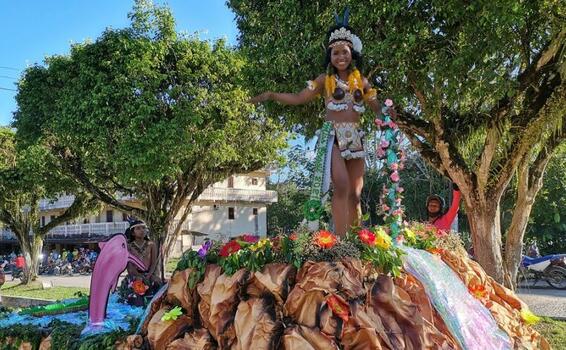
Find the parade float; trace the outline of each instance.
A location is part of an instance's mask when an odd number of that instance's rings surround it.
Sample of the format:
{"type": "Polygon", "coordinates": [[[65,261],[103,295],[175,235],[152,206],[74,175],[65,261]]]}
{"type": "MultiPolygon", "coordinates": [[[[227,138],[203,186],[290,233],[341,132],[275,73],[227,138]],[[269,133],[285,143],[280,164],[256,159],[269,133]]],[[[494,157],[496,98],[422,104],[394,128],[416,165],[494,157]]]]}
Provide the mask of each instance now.
{"type": "MultiPolygon", "coordinates": [[[[443,231],[427,224],[402,222],[402,193],[398,172],[402,169],[403,154],[398,150],[399,130],[385,112],[376,122],[383,135],[377,155],[383,160],[383,171],[388,180],[383,189],[380,210],[386,219],[383,226],[353,227],[345,236],[338,236],[321,226],[327,182],[327,154],[317,151],[313,190],[305,208],[305,222],[291,234],[266,237],[243,235],[226,242],[206,241],[198,251],[189,250],[184,253],[171,278],[149,301],[146,308],[130,306],[112,292],[116,289],[119,276],[129,261],[143,269],[143,263],[128,253],[124,235],[116,235],[101,244],[101,253],[93,273],[89,303],[84,299],[68,300],[51,305],[0,314],[0,349],[302,349],[550,349],[548,342],[530,327],[538,319],[513,292],[494,281],[476,262],[470,259],[457,234],[443,231]]],[[[148,288],[142,280],[129,286],[132,294],[142,297],[148,288]]],[[[323,128],[318,149],[325,149],[328,135],[323,128]]]]}

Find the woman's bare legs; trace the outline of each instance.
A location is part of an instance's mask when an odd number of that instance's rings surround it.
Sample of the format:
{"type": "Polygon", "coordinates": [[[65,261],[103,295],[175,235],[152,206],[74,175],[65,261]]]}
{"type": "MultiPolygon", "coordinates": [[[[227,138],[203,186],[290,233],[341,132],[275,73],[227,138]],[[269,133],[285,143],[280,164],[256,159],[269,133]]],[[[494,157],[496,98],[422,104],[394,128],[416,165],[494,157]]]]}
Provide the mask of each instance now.
{"type": "Polygon", "coordinates": [[[362,212],[361,209],[361,197],[363,186],[363,179],[365,168],[365,163],[364,159],[353,159],[345,161],[348,173],[350,182],[349,199],[348,203],[349,205],[349,225],[354,226],[359,226],[362,212]]]}
{"type": "Polygon", "coordinates": [[[350,197],[349,192],[351,188],[348,171],[345,160],[343,159],[337,146],[333,145],[332,151],[331,170],[331,175],[333,187],[332,204],[332,215],[335,227],[335,233],[338,235],[344,235],[348,229],[350,224],[350,217],[349,213],[350,203],[350,197]]]}

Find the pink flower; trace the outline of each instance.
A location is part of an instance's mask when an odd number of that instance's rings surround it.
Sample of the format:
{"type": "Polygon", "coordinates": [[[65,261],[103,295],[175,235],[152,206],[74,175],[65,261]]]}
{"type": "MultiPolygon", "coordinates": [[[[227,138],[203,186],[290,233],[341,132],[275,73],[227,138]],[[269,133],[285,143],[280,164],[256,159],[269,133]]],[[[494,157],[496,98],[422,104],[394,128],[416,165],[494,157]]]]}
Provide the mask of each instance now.
{"type": "Polygon", "coordinates": [[[396,171],[398,170],[399,165],[398,163],[394,163],[390,165],[390,169],[396,171]]]}
{"type": "Polygon", "coordinates": [[[396,171],[395,171],[390,175],[390,179],[394,182],[398,182],[400,180],[399,173],[396,171]]]}
{"type": "Polygon", "coordinates": [[[393,214],[395,216],[402,216],[403,212],[403,210],[402,209],[398,209],[394,211],[393,214]]]}
{"type": "Polygon", "coordinates": [[[400,244],[406,241],[405,240],[405,239],[403,235],[398,235],[400,236],[397,236],[396,240],[398,244],[400,244]]]}
{"type": "Polygon", "coordinates": [[[399,193],[403,193],[404,192],[404,188],[402,187],[397,187],[396,191],[399,193]]]}
{"type": "Polygon", "coordinates": [[[380,159],[381,158],[385,156],[385,152],[383,148],[379,148],[377,151],[377,155],[380,159]]]}
{"type": "Polygon", "coordinates": [[[388,126],[393,129],[396,129],[397,128],[397,124],[395,122],[391,121],[389,121],[388,126]]]}
{"type": "Polygon", "coordinates": [[[389,147],[389,141],[385,140],[381,140],[380,145],[381,148],[385,148],[389,147]]]}
{"type": "Polygon", "coordinates": [[[390,209],[390,207],[385,204],[382,204],[382,211],[384,212],[388,212],[390,209]]]}
{"type": "Polygon", "coordinates": [[[393,106],[393,101],[391,99],[387,99],[385,100],[385,104],[388,108],[389,107],[393,106]]]}
{"type": "Polygon", "coordinates": [[[378,127],[382,127],[384,124],[384,123],[381,119],[377,118],[376,118],[374,122],[375,122],[375,123],[378,127]]]}

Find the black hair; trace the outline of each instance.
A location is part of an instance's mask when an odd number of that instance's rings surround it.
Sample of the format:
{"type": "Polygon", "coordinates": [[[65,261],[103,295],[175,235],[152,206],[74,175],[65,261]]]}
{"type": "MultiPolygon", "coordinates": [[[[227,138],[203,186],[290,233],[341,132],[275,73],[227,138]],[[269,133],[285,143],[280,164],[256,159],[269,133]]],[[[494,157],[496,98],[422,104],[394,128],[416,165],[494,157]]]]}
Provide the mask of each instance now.
{"type": "MultiPolygon", "coordinates": [[[[130,227],[127,228],[125,232],[125,235],[128,241],[129,242],[133,242],[135,239],[133,235],[133,226],[144,225],[146,224],[143,221],[139,220],[135,220],[131,222],[130,223],[130,227]]],[[[145,240],[149,240],[149,239],[146,234],[144,237],[145,240]]]]}
{"type": "MultiPolygon", "coordinates": [[[[350,26],[336,25],[331,27],[327,33],[325,43],[327,47],[326,52],[323,68],[328,71],[327,74],[336,74],[336,69],[331,64],[331,56],[332,48],[327,46],[333,43],[328,41],[333,31],[342,28],[344,28],[352,33],[355,33],[350,26]],[[327,70],[331,69],[331,73],[327,70]]],[[[361,72],[363,67],[363,59],[362,54],[356,51],[352,48],[351,52],[352,54],[352,60],[351,69],[356,68],[361,72]]],[[[335,40],[332,42],[339,41],[341,40],[335,40]]]]}
{"type": "Polygon", "coordinates": [[[428,196],[426,200],[427,214],[428,212],[428,206],[431,201],[438,201],[440,206],[439,216],[441,216],[445,214],[446,209],[446,205],[444,200],[441,196],[434,194],[429,196],[428,196]]]}

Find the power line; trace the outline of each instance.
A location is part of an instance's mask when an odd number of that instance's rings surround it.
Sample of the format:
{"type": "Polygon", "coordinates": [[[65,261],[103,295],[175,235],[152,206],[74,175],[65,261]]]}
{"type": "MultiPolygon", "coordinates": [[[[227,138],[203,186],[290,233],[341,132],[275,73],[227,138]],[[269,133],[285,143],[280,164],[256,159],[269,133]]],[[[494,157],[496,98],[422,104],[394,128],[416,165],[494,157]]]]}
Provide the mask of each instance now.
{"type": "Polygon", "coordinates": [[[18,91],[16,89],[12,89],[0,87],[0,90],[13,91],[18,91]]]}
{"type": "Polygon", "coordinates": [[[18,78],[10,76],[8,76],[0,75],[0,78],[12,79],[17,80],[18,78]]]}
{"type": "Polygon", "coordinates": [[[0,69],[6,69],[10,70],[19,71],[21,70],[16,68],[4,66],[0,66],[0,69]]]}

